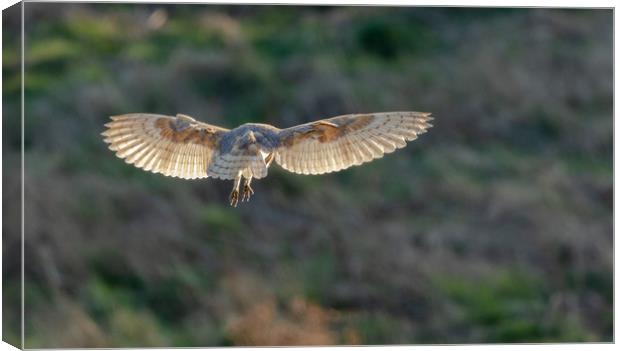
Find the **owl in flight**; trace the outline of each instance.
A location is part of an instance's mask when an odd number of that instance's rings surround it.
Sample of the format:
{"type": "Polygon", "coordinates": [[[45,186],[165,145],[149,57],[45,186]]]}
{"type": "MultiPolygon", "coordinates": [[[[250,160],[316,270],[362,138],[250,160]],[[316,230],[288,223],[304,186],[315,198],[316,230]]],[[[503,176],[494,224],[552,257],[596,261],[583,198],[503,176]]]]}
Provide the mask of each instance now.
{"type": "Polygon", "coordinates": [[[231,130],[201,122],[185,115],[170,116],[138,113],[113,116],[102,134],[110,149],[127,162],[145,170],[169,176],[187,179],[207,178],[234,179],[234,186],[230,196],[230,204],[236,207],[239,199],[239,190],[242,177],[244,181],[242,201],[247,201],[254,192],[250,185],[252,178],[261,179],[267,175],[268,168],[274,160],[286,170],[301,174],[322,174],[341,170],[373,160],[404,146],[432,126],[430,113],[414,112],[388,112],[344,115],[312,122],[284,129],[265,124],[247,123],[231,130]]]}

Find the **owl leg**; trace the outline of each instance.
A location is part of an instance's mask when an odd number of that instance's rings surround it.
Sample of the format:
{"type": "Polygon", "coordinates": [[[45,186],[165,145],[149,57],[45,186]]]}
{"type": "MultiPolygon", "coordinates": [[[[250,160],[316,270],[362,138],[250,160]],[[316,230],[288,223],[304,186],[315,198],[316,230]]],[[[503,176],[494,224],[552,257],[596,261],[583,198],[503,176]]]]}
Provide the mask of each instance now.
{"type": "Polygon", "coordinates": [[[250,176],[245,178],[243,194],[242,201],[249,201],[252,194],[253,196],[254,192],[250,185],[252,178],[252,176],[250,176]]]}
{"type": "Polygon", "coordinates": [[[235,177],[233,190],[230,194],[230,205],[234,207],[236,207],[239,199],[239,188],[241,180],[241,174],[240,174],[236,177],[235,177]]]}

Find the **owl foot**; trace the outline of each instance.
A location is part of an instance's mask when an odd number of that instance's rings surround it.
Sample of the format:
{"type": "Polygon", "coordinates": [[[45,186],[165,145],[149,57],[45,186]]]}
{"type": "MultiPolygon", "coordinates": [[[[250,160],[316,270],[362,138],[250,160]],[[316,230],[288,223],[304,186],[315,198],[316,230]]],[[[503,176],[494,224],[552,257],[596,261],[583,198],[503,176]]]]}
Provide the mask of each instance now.
{"type": "Polygon", "coordinates": [[[252,194],[253,196],[254,192],[252,188],[251,188],[249,184],[245,184],[244,187],[242,198],[242,201],[249,201],[252,194]]]}
{"type": "Polygon", "coordinates": [[[238,202],[239,198],[239,192],[237,189],[233,189],[233,190],[230,194],[230,205],[234,207],[237,207],[238,202]]]}

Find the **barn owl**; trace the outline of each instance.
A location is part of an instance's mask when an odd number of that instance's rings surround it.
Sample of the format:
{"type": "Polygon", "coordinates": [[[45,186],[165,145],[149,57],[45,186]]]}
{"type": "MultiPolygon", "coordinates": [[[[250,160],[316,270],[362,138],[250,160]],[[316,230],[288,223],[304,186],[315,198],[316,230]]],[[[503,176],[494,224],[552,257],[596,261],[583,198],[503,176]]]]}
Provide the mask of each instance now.
{"type": "Polygon", "coordinates": [[[240,198],[240,184],[244,181],[241,201],[248,201],[254,192],[250,185],[253,178],[264,179],[273,160],[287,171],[302,174],[320,174],[338,171],[373,160],[404,146],[432,126],[430,113],[416,112],[384,112],[385,113],[350,114],[320,120],[282,129],[267,124],[247,123],[230,130],[198,121],[189,116],[181,114],[173,116],[139,113],[113,116],[102,134],[109,148],[128,163],[148,171],[174,177],[193,179],[211,177],[235,181],[229,200],[230,205],[236,207],[240,198]]]}

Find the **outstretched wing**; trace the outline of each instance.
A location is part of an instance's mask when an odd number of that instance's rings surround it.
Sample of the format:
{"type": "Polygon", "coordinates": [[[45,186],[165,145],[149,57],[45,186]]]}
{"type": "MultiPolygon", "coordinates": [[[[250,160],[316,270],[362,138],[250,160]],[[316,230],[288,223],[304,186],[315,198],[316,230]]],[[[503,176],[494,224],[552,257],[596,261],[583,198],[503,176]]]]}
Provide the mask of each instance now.
{"type": "Polygon", "coordinates": [[[433,119],[429,113],[417,112],[388,112],[384,113],[346,115],[321,120],[281,130],[279,134],[280,138],[280,144],[275,157],[275,161],[288,171],[304,174],[319,174],[337,171],[375,159],[406,145],[406,141],[414,140],[432,126],[428,122],[433,119]]]}
{"type": "Polygon", "coordinates": [[[102,133],[111,150],[115,151],[117,156],[127,162],[145,170],[170,176],[191,179],[208,177],[207,171],[209,163],[217,152],[221,136],[229,130],[197,121],[190,117],[180,114],[175,117],[162,115],[137,113],[110,117],[112,121],[106,124],[107,130],[102,133]]]}

